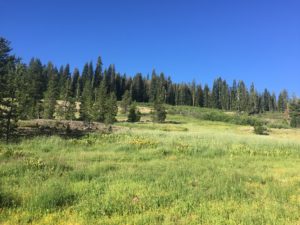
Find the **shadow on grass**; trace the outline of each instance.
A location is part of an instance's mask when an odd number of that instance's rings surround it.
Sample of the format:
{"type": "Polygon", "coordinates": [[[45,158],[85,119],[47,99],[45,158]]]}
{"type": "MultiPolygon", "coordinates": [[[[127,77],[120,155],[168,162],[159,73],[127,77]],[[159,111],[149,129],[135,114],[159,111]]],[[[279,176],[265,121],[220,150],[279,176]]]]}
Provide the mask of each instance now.
{"type": "Polygon", "coordinates": [[[186,124],[184,122],[174,121],[167,121],[163,122],[163,124],[186,124]]]}
{"type": "Polygon", "coordinates": [[[106,125],[102,123],[98,123],[94,122],[88,123],[81,121],[68,121],[46,120],[29,120],[27,121],[21,121],[20,125],[17,130],[17,132],[10,138],[9,142],[18,142],[25,139],[30,139],[35,137],[44,136],[58,136],[65,139],[74,139],[80,138],[90,133],[98,132],[105,133],[109,133],[113,132],[117,128],[110,125],[106,125]]]}

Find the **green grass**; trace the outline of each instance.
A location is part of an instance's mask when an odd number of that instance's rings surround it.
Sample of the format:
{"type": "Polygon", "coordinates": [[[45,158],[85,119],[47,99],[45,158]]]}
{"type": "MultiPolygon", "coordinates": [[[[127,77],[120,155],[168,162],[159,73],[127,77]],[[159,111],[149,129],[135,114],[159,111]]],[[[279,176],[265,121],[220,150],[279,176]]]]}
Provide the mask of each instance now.
{"type": "Polygon", "coordinates": [[[115,124],[121,128],[113,134],[91,134],[79,139],[64,139],[57,137],[41,137],[25,140],[17,144],[0,144],[0,224],[172,224],[300,224],[300,132],[294,129],[271,129],[269,136],[254,135],[252,127],[220,122],[206,121],[192,116],[169,114],[166,123],[160,124],[146,122],[147,116],[139,123],[120,122],[115,124]]]}

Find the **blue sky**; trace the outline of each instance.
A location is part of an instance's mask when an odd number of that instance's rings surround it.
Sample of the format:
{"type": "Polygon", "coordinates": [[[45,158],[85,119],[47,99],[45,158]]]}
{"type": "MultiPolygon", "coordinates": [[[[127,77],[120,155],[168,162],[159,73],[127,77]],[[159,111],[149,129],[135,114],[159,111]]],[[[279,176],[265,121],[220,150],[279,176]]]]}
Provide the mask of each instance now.
{"type": "Polygon", "coordinates": [[[50,60],[57,65],[69,63],[73,69],[76,65],[81,70],[84,63],[91,60],[95,63],[98,55],[101,55],[105,66],[111,63],[115,64],[118,71],[132,75],[138,72],[145,74],[150,73],[153,68],[170,76],[177,82],[184,81],[188,82],[194,79],[198,82],[211,84],[216,77],[221,76],[230,82],[234,79],[247,81],[248,87],[252,81],[260,92],[265,87],[278,93],[281,89],[286,88],[292,93],[300,95],[300,0],[292,0],[166,0],[110,0],[104,1],[80,0],[52,0],[47,1],[29,0],[25,1],[7,0],[0,0],[1,9],[0,20],[0,35],[10,40],[15,53],[27,62],[33,57],[38,57],[45,63],[50,60]]]}

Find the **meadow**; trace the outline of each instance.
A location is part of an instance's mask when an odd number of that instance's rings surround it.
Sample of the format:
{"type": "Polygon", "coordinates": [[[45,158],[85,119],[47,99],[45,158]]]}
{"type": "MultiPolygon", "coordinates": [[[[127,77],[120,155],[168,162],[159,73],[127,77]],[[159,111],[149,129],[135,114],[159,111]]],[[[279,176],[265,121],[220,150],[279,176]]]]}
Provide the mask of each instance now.
{"type": "Polygon", "coordinates": [[[169,113],[164,124],[151,123],[147,106],[142,106],[143,115],[141,123],[126,123],[124,115],[118,115],[118,122],[114,125],[115,129],[112,133],[102,132],[94,132],[79,138],[65,138],[57,136],[43,136],[24,139],[16,144],[0,144],[0,224],[208,224],[300,224],[300,131],[296,129],[284,129],[271,128],[268,135],[254,135],[252,126],[230,121],[225,122],[204,120],[202,116],[195,116],[191,107],[182,107],[180,112],[175,108],[168,108],[169,113]]]}

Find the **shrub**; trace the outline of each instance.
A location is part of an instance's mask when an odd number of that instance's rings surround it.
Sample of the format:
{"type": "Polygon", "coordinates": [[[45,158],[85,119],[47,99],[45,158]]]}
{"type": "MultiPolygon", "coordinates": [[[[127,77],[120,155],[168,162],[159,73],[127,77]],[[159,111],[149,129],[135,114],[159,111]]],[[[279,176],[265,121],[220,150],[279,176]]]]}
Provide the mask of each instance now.
{"type": "Polygon", "coordinates": [[[166,111],[164,106],[162,105],[164,104],[157,103],[154,105],[153,120],[155,122],[161,123],[165,121],[167,112],[166,111]]]}
{"type": "Polygon", "coordinates": [[[19,205],[19,200],[17,199],[10,193],[4,192],[0,187],[0,209],[3,208],[9,208],[14,207],[18,205],[19,205]]]}
{"type": "Polygon", "coordinates": [[[136,107],[135,105],[132,105],[129,110],[129,112],[127,121],[130,122],[136,122],[140,121],[141,117],[141,113],[140,112],[136,107]]]}
{"type": "Polygon", "coordinates": [[[261,123],[256,123],[254,126],[254,133],[260,135],[268,135],[268,130],[266,126],[261,123]]]}
{"type": "Polygon", "coordinates": [[[296,100],[292,100],[294,101],[290,103],[289,112],[291,120],[290,123],[291,127],[296,128],[296,127],[300,127],[300,99],[296,100]]]}
{"type": "Polygon", "coordinates": [[[300,119],[295,116],[292,116],[290,124],[291,127],[296,128],[300,126],[300,119]]]}

